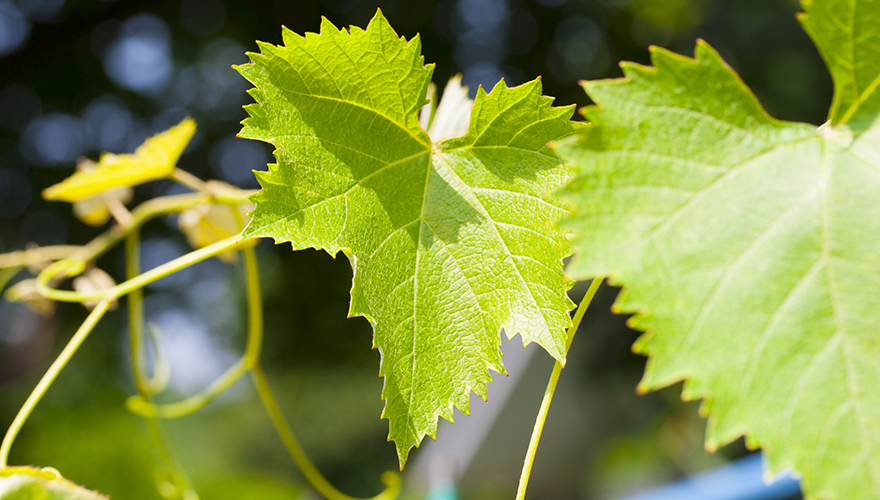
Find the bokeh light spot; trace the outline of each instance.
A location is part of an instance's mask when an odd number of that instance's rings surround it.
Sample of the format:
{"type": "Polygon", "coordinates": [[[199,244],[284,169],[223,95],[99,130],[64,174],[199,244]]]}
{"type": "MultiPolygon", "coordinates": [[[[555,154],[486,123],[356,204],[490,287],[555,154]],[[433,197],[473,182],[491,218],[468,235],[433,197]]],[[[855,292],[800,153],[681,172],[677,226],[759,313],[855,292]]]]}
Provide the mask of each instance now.
{"type": "Polygon", "coordinates": [[[103,63],[106,73],[115,84],[122,88],[148,94],[153,94],[163,89],[169,82],[173,74],[173,65],[170,48],[168,27],[163,20],[150,14],[139,14],[127,20],[123,25],[119,36],[104,54],[103,63]]]}
{"type": "Polygon", "coordinates": [[[8,1],[2,1],[0,4],[0,56],[12,53],[22,46],[29,36],[31,27],[29,20],[16,5],[8,1]]]}
{"type": "Polygon", "coordinates": [[[88,143],[95,149],[102,151],[121,152],[126,148],[128,137],[132,130],[133,124],[133,118],[131,113],[123,103],[109,96],[105,96],[95,100],[87,106],[83,113],[84,130],[87,136],[88,143]]]}
{"type": "Polygon", "coordinates": [[[37,165],[48,166],[66,166],[72,163],[85,152],[81,123],[76,117],[67,114],[53,113],[38,118],[27,125],[22,135],[21,141],[23,154],[37,165]]]}

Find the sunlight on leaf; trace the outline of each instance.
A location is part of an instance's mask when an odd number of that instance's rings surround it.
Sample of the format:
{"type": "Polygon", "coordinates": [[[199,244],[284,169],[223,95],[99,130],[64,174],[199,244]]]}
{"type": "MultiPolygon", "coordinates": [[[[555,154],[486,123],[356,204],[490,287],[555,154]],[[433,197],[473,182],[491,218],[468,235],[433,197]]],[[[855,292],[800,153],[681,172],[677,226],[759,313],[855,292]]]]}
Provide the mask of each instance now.
{"type": "Polygon", "coordinates": [[[252,197],[257,207],[244,236],[273,237],[277,243],[290,242],[295,250],[312,247],[346,254],[354,270],[350,315],[368,317],[374,328],[374,343],[381,353],[380,374],[385,377],[383,417],[390,419],[390,439],[395,440],[401,465],[426,434],[435,436],[439,416],[451,420],[454,405],[467,413],[471,391],[485,399],[490,369],[503,374],[499,332],[522,336],[524,343],[537,342],[558,360],[565,360],[565,333],[572,304],[565,294],[572,282],[562,272],[562,260],[567,254],[564,236],[553,226],[568,210],[551,195],[572,174],[545,144],[570,134],[573,107],[551,108],[552,98],[542,96],[540,80],[510,89],[502,81],[488,94],[480,87],[466,128],[462,111],[471,106],[465,91],[454,79],[443,96],[451,105],[441,137],[465,134],[436,144],[420,125],[419,112],[424,105],[434,65],[424,66],[418,37],[408,41],[397,35],[379,11],[366,29],[340,30],[324,19],[320,34],[283,31],[284,47],[259,42],[262,54],[249,53],[252,63],[236,67],[256,87],[250,91],[257,103],[251,104],[240,136],[273,143],[278,164],[256,174],[264,190],[252,197]]]}
{"type": "MultiPolygon", "coordinates": [[[[107,223],[111,217],[111,204],[116,203],[120,204],[124,206],[132,200],[134,192],[132,187],[120,187],[118,188],[108,189],[96,195],[73,202],[73,212],[76,217],[88,225],[97,226],[101,226],[107,223]]],[[[93,171],[97,168],[97,164],[89,159],[83,158],[77,162],[77,171],[85,173],[93,171]]]]}
{"type": "MultiPolygon", "coordinates": [[[[181,213],[178,219],[178,225],[192,247],[199,249],[238,234],[241,232],[238,220],[232,210],[237,210],[241,221],[246,224],[251,220],[246,214],[254,208],[252,204],[242,204],[236,207],[222,204],[203,204],[181,213]]],[[[236,249],[221,253],[217,257],[223,261],[229,263],[236,263],[240,252],[236,249]]],[[[251,240],[243,244],[253,246],[258,240],[251,240]]]]}
{"type": "Polygon", "coordinates": [[[196,130],[196,122],[190,118],[186,118],[179,124],[163,132],[149,138],[131,154],[123,154],[103,153],[94,169],[78,172],[63,181],[44,190],[42,195],[46,199],[73,202],[86,199],[110,189],[126,186],[133,186],[170,176],[176,166],[177,162],[196,130]]]}
{"type": "Polygon", "coordinates": [[[556,151],[579,171],[579,177],[561,193],[578,207],[562,227],[573,231],[576,256],[568,270],[579,279],[606,275],[624,288],[614,307],[621,313],[634,314],[629,324],[645,332],[633,349],[650,357],[640,390],[653,390],[685,380],[683,398],[704,400],[701,411],[709,417],[706,446],[710,451],[745,435],[748,446],[764,448],[771,475],[791,466],[802,474],[806,499],[880,499],[880,397],[875,388],[880,375],[880,217],[880,109],[877,88],[880,77],[880,0],[815,0],[803,4],[810,14],[800,17],[826,57],[838,84],[829,124],[822,126],[777,121],[769,116],[741,80],[710,46],[700,40],[694,60],[660,49],[652,50],[652,67],[624,63],[624,79],[587,82],[584,88],[597,105],[584,111],[591,124],[559,143],[556,151]]]}
{"type": "Polygon", "coordinates": [[[108,500],[108,497],[81,487],[59,476],[51,469],[42,470],[30,467],[11,467],[0,471],[0,500],[108,500]]]}

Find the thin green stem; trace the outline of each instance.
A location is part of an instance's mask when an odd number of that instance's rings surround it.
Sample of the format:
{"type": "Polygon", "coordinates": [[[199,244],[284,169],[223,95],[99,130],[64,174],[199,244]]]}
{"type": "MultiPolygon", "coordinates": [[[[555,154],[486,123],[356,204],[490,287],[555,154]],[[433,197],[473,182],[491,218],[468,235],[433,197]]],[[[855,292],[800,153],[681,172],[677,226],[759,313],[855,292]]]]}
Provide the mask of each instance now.
{"type": "MultiPolygon", "coordinates": [[[[250,372],[261,401],[268,413],[272,422],[289,453],[308,481],[318,492],[328,500],[360,500],[344,494],[331,485],[311,462],[288,425],[272,393],[260,364],[260,356],[263,338],[263,308],[258,266],[255,251],[252,246],[244,246],[242,250],[244,259],[249,315],[249,332],[244,361],[250,372]]],[[[400,494],[401,480],[399,474],[392,472],[385,472],[380,479],[386,485],[386,489],[371,500],[393,500],[400,494]]],[[[233,211],[239,226],[243,228],[244,224],[241,216],[235,209],[233,211]]]]}
{"type": "Polygon", "coordinates": [[[170,377],[170,361],[168,358],[162,331],[158,325],[154,323],[146,324],[146,332],[154,347],[154,358],[153,375],[151,379],[155,393],[157,394],[163,392],[169,383],[170,377]]]}
{"type": "MultiPolygon", "coordinates": [[[[138,340],[132,342],[133,366],[139,391],[156,388],[144,383],[146,378],[143,366],[143,317],[141,288],[158,279],[239,245],[238,235],[193,252],[143,274],[138,274],[137,231],[146,221],[163,214],[178,212],[205,203],[213,202],[235,205],[245,202],[252,192],[230,188],[218,193],[198,193],[153,199],[135,208],[127,224],[116,225],[84,246],[52,246],[0,255],[0,268],[10,268],[0,272],[0,280],[8,283],[21,266],[42,264],[47,261],[57,260],[40,273],[37,279],[38,290],[48,298],[59,301],[82,302],[94,300],[100,301],[77,331],[59,356],[44,375],[17,415],[0,445],[0,469],[6,468],[12,444],[31,412],[107,310],[113,301],[127,294],[135,294],[131,303],[132,336],[138,340]],[[58,276],[71,277],[83,272],[86,264],[102,255],[124,238],[129,238],[126,255],[129,280],[108,290],[96,293],[86,294],[54,289],[49,284],[58,276]]],[[[183,497],[197,498],[190,488],[176,480],[183,488],[183,497]]],[[[159,436],[155,420],[148,418],[151,434],[159,436]]],[[[172,477],[182,477],[168,460],[163,459],[169,467],[172,477]]],[[[158,387],[161,377],[158,372],[151,382],[158,387]]],[[[159,441],[160,455],[168,458],[163,446],[159,441]]]]}
{"type": "MultiPolygon", "coordinates": [[[[146,417],[170,419],[186,416],[202,408],[228,389],[251,369],[259,363],[263,336],[263,311],[257,260],[253,247],[245,244],[242,248],[244,260],[248,306],[248,332],[245,353],[240,360],[204,390],[190,397],[175,403],[156,405],[140,395],[129,398],[126,404],[129,411],[146,417]]],[[[243,225],[239,215],[233,208],[233,213],[238,215],[239,226],[243,225]]]]}
{"type": "Polygon", "coordinates": [[[164,264],[117,285],[111,289],[92,293],[81,293],[51,288],[48,283],[54,278],[63,273],[65,277],[71,277],[81,273],[85,268],[85,261],[72,259],[66,259],[55,262],[38,275],[36,286],[41,295],[53,300],[65,302],[82,302],[107,298],[115,299],[126,295],[166,276],[199,262],[236,247],[240,247],[246,240],[241,240],[238,234],[221,241],[194,251],[164,264]]]}
{"type": "Polygon", "coordinates": [[[118,198],[111,196],[103,196],[104,202],[108,210],[120,228],[124,229],[130,227],[133,221],[133,217],[132,214],[125,205],[118,198]]]}
{"type": "Polygon", "coordinates": [[[104,299],[92,311],[44,375],[21,408],[7,432],[0,447],[0,469],[6,468],[11,447],[16,437],[27,419],[37,404],[65,366],[85,340],[108,309],[112,300],[104,299]]]}
{"type": "MultiPolygon", "coordinates": [[[[251,374],[261,401],[266,409],[275,428],[293,460],[316,491],[327,500],[360,500],[340,492],[326,480],[308,458],[286,421],[272,393],[261,367],[257,365],[251,369],[251,374]]],[[[401,480],[399,474],[390,471],[384,473],[381,478],[386,487],[384,491],[370,499],[372,500],[393,500],[398,496],[401,488],[401,480]]]]}
{"type": "MultiPolygon", "coordinates": [[[[244,245],[241,249],[243,255],[247,295],[248,299],[248,335],[244,358],[247,366],[251,368],[259,364],[263,340],[263,303],[258,264],[255,251],[253,245],[244,245]]],[[[229,207],[240,230],[243,231],[245,227],[245,222],[237,207],[229,207]]]]}
{"type": "MultiPolygon", "coordinates": [[[[139,394],[156,394],[162,392],[167,384],[167,376],[163,376],[163,372],[157,360],[153,378],[147,374],[144,344],[144,322],[143,289],[135,289],[129,295],[128,300],[129,322],[130,351],[133,375],[139,394]]],[[[139,276],[140,270],[139,230],[135,229],[127,234],[125,242],[126,276],[129,279],[139,276]]],[[[159,346],[154,343],[158,361],[159,355],[159,346]]]]}
{"type": "Polygon", "coordinates": [[[20,250],[0,255],[0,268],[39,264],[68,258],[90,262],[96,259],[123,240],[128,232],[141,227],[144,223],[158,216],[180,212],[199,205],[212,202],[230,205],[236,205],[249,202],[248,197],[257,191],[251,190],[242,190],[234,188],[228,188],[212,193],[199,192],[155,198],[143,203],[131,211],[131,224],[126,227],[115,225],[84,246],[61,245],[41,247],[29,250],[20,250]]]}
{"type": "MultiPolygon", "coordinates": [[[[517,492],[516,500],[524,500],[528,483],[541,435],[563,365],[560,361],[556,361],[547,386],[531,437],[523,467],[517,492]]],[[[577,309],[571,327],[567,330],[566,341],[566,353],[570,346],[579,325],[589,305],[604,278],[599,277],[593,280],[577,309]]]]}
{"type": "MultiPolygon", "coordinates": [[[[163,368],[159,360],[161,347],[156,340],[158,337],[152,335],[156,354],[154,377],[150,378],[146,373],[143,336],[144,322],[143,293],[142,289],[133,290],[128,298],[130,341],[130,351],[133,377],[139,394],[146,401],[150,401],[151,395],[162,391],[168,382],[168,367],[163,368]]],[[[180,466],[173,460],[167,450],[160,427],[156,419],[147,417],[145,419],[151,439],[176,495],[181,498],[198,498],[197,494],[191,489],[187,476],[180,466]]],[[[140,274],[139,228],[135,228],[127,234],[125,243],[126,277],[131,280],[140,274]]]]}
{"type": "Polygon", "coordinates": [[[198,495],[189,484],[189,478],[185,472],[172,458],[165,444],[160,427],[156,419],[147,418],[145,419],[150,437],[154,447],[169,479],[168,483],[175,489],[170,495],[163,491],[161,492],[163,496],[172,498],[176,497],[185,500],[198,500],[198,495]]]}
{"type": "Polygon", "coordinates": [[[173,180],[197,192],[209,193],[209,189],[208,184],[194,175],[179,168],[175,168],[170,177],[173,180]]]}
{"type": "Polygon", "coordinates": [[[181,401],[165,404],[155,404],[143,395],[130,397],[126,402],[127,409],[133,413],[148,418],[175,419],[191,414],[202,408],[228,389],[246,373],[248,369],[245,358],[242,358],[223,374],[202,391],[181,401]]]}
{"type": "Polygon", "coordinates": [[[3,254],[0,254],[0,268],[8,268],[32,265],[37,265],[48,261],[52,261],[67,257],[82,248],[81,246],[67,245],[54,245],[31,249],[19,250],[3,254]]]}

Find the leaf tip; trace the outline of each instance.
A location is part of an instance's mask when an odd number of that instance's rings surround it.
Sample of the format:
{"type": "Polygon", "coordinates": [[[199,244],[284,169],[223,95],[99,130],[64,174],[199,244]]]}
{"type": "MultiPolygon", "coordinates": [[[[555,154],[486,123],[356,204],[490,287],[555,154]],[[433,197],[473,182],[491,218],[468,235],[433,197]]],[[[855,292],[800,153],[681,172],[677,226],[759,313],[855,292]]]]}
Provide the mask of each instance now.
{"type": "Polygon", "coordinates": [[[41,194],[42,198],[48,201],[57,201],[58,184],[51,186],[42,190],[41,194]]]}

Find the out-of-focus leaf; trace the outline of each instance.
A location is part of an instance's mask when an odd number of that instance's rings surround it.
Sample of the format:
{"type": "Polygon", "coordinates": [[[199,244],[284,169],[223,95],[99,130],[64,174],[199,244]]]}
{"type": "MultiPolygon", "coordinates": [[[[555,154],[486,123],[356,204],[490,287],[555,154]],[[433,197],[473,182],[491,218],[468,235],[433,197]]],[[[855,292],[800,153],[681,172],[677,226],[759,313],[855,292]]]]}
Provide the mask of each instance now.
{"type": "Polygon", "coordinates": [[[170,176],[174,169],[179,158],[195,132],[197,123],[190,118],[186,118],[179,124],[163,132],[149,138],[131,154],[120,154],[106,153],[102,154],[95,169],[78,172],[63,181],[44,190],[42,195],[46,199],[73,202],[85,199],[113,188],[136,185],[170,176]]]}
{"type": "MultiPolygon", "coordinates": [[[[178,219],[178,225],[190,244],[195,248],[201,248],[241,233],[242,224],[246,225],[251,220],[246,214],[255,207],[247,202],[235,207],[223,204],[208,204],[200,205],[182,212],[178,219]],[[237,218],[233,210],[238,212],[237,218]]],[[[238,249],[220,253],[217,257],[228,263],[236,262],[239,254],[238,249]]],[[[245,243],[252,245],[256,244],[256,239],[245,243]]]]}
{"type": "Polygon", "coordinates": [[[10,302],[21,302],[31,311],[42,316],[51,316],[55,313],[56,306],[55,302],[41,295],[37,289],[36,284],[36,279],[31,278],[20,281],[6,290],[4,297],[10,302]]]}
{"type": "MultiPolygon", "coordinates": [[[[72,284],[75,291],[84,294],[94,293],[112,289],[116,284],[112,277],[102,270],[94,267],[89,269],[82,275],[74,279],[72,284]]],[[[99,304],[100,300],[87,301],[82,303],[87,309],[93,309],[99,304]]],[[[110,308],[112,310],[116,308],[117,303],[115,300],[110,308]]]]}
{"type": "MultiPolygon", "coordinates": [[[[129,187],[119,187],[121,188],[108,189],[94,196],[86,198],[73,202],[73,212],[76,217],[88,225],[97,226],[101,226],[107,223],[112,216],[111,204],[116,204],[123,206],[131,201],[133,197],[133,188],[129,187]]],[[[96,163],[86,158],[81,158],[77,164],[77,171],[86,173],[94,170],[98,167],[96,163]]]]}
{"type": "MultiPolygon", "coordinates": [[[[475,102],[468,97],[468,87],[461,85],[461,74],[451,77],[444,90],[439,104],[431,103],[424,106],[420,112],[420,123],[434,143],[439,143],[447,139],[459,137],[466,133],[469,125],[471,110],[475,102]]],[[[433,96],[432,101],[437,97],[433,96]]]]}
{"type": "Polygon", "coordinates": [[[880,396],[876,389],[880,374],[880,122],[880,0],[817,0],[803,3],[807,14],[801,18],[828,61],[836,83],[834,103],[826,126],[781,122],[770,117],[744,83],[706,42],[698,42],[695,60],[660,49],[653,50],[651,67],[624,63],[624,79],[586,82],[586,91],[597,104],[584,112],[591,122],[556,148],[581,174],[562,194],[578,206],[563,226],[574,231],[573,246],[578,254],[568,268],[576,278],[605,276],[625,287],[615,304],[619,311],[634,314],[629,324],[646,332],[633,349],[650,356],[640,390],[652,390],[685,380],[683,398],[703,399],[702,412],[709,417],[706,448],[713,449],[745,435],[748,446],[764,448],[772,475],[790,467],[802,474],[806,499],[880,499],[880,396]]]}
{"type": "Polygon", "coordinates": [[[62,478],[53,471],[27,467],[11,467],[0,471],[0,500],[106,500],[110,498],[96,492],[88,490],[62,478]]]}

